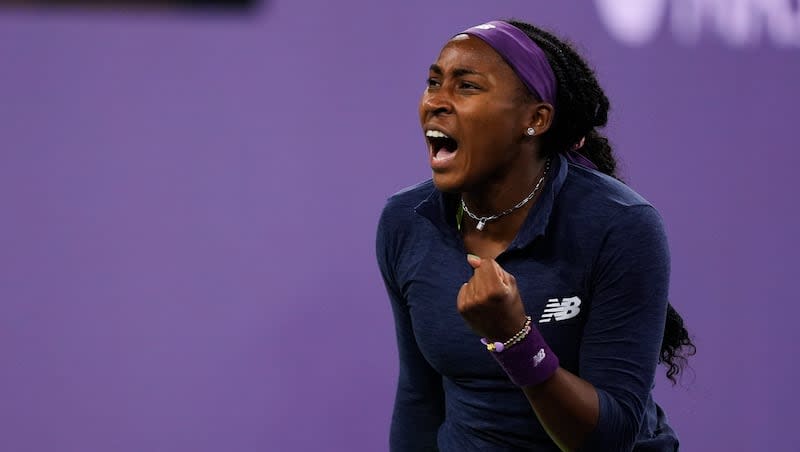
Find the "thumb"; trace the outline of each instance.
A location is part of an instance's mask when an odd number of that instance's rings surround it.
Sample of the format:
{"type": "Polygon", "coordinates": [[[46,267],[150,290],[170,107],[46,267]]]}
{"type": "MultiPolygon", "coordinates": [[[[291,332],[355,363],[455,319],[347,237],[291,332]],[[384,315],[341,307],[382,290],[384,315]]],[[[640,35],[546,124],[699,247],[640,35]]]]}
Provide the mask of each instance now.
{"type": "Polygon", "coordinates": [[[481,264],[481,258],[475,255],[471,254],[467,254],[467,260],[470,265],[473,269],[477,269],[481,264]]]}

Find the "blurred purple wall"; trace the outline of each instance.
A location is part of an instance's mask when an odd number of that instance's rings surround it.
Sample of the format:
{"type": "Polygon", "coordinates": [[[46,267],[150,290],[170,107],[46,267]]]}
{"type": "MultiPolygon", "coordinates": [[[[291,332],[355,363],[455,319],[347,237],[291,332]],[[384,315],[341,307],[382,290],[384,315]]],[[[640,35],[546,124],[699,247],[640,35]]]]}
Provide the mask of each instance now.
{"type": "Polygon", "coordinates": [[[0,11],[0,452],[159,451],[385,451],[397,367],[391,313],[373,257],[374,227],[386,196],[429,175],[415,110],[427,70],[445,39],[462,28],[490,19],[514,16],[551,27],[578,42],[597,69],[613,104],[610,133],[629,183],[657,206],[667,222],[673,256],[672,299],[693,332],[700,352],[682,386],[672,387],[661,377],[656,392],[688,450],[793,450],[799,370],[794,363],[798,232],[797,134],[800,66],[800,13],[792,10],[796,30],[760,9],[703,10],[701,0],[629,2],[612,0],[544,2],[509,0],[499,6],[484,2],[296,2],[277,0],[251,16],[231,15],[0,11]]]}

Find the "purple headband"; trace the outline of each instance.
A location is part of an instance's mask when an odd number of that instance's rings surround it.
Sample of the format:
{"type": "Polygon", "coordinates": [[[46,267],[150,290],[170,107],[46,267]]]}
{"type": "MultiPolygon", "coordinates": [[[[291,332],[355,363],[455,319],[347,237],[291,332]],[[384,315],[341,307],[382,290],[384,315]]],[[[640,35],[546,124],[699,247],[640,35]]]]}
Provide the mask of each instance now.
{"type": "Polygon", "coordinates": [[[460,33],[476,36],[491,46],[510,66],[530,91],[544,101],[555,105],[556,95],[556,79],[551,67],[543,51],[521,30],[506,22],[500,21],[491,21],[468,29],[460,33]]]}

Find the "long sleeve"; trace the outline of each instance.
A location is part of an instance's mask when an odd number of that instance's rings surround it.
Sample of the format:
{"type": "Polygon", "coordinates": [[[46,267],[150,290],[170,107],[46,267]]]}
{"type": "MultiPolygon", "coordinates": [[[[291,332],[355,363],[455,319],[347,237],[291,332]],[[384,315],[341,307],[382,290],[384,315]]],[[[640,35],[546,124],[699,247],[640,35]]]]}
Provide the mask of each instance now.
{"type": "Polygon", "coordinates": [[[391,425],[390,442],[390,450],[394,452],[412,452],[437,451],[437,432],[444,419],[444,397],[442,385],[442,377],[432,368],[419,349],[414,335],[412,322],[408,307],[395,280],[395,270],[398,235],[392,231],[396,225],[388,205],[382,214],[378,229],[376,244],[376,253],[379,267],[390,299],[395,323],[399,363],[399,375],[391,425]]]}
{"type": "Polygon", "coordinates": [[[580,350],[580,376],[594,385],[598,393],[600,408],[598,424],[588,438],[582,450],[589,451],[626,451],[632,449],[638,435],[657,367],[666,314],[670,268],[668,246],[660,217],[652,207],[639,205],[626,208],[616,216],[605,236],[594,265],[592,306],[585,327],[580,350]]]}

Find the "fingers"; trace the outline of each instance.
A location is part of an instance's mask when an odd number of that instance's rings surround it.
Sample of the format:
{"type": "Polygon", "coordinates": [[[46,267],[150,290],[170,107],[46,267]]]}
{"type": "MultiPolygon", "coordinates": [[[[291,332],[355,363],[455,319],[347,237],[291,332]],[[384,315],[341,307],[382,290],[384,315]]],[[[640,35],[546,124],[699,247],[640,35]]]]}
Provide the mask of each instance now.
{"type": "Polygon", "coordinates": [[[507,338],[512,336],[519,330],[520,318],[524,319],[525,313],[524,307],[520,298],[514,277],[503,269],[496,261],[490,258],[481,258],[468,254],[467,259],[470,265],[474,269],[472,277],[460,287],[457,298],[457,310],[475,332],[484,337],[495,338],[507,338]]]}
{"type": "Polygon", "coordinates": [[[515,287],[513,277],[502,268],[494,259],[488,258],[480,258],[471,254],[467,256],[467,260],[474,269],[474,274],[467,283],[467,290],[463,286],[461,292],[465,292],[465,295],[471,295],[475,298],[484,299],[490,299],[502,297],[508,293],[509,289],[515,287]]]}
{"type": "Polygon", "coordinates": [[[479,278],[487,284],[498,283],[502,284],[503,286],[507,286],[509,282],[509,278],[511,275],[504,270],[494,259],[488,258],[480,259],[480,267],[475,267],[475,277],[479,278]]]}
{"type": "Polygon", "coordinates": [[[468,283],[464,283],[461,287],[458,294],[457,299],[457,309],[459,313],[463,315],[467,312],[468,308],[471,304],[472,296],[468,293],[471,289],[468,283]]]}

